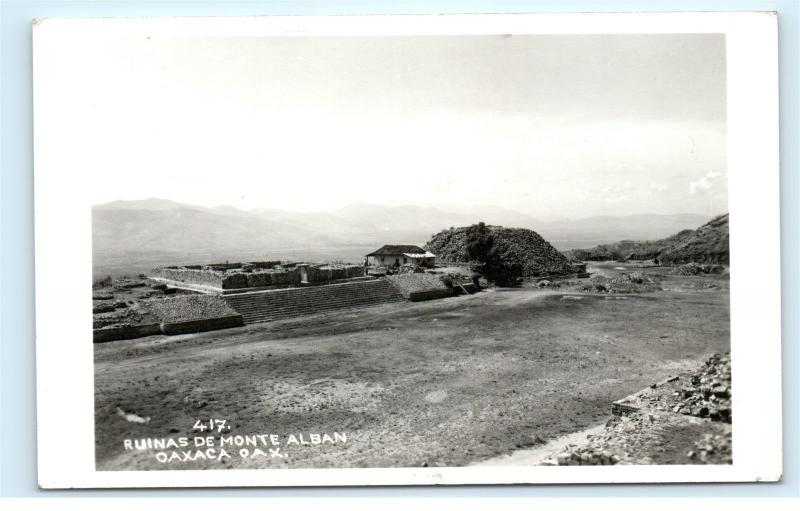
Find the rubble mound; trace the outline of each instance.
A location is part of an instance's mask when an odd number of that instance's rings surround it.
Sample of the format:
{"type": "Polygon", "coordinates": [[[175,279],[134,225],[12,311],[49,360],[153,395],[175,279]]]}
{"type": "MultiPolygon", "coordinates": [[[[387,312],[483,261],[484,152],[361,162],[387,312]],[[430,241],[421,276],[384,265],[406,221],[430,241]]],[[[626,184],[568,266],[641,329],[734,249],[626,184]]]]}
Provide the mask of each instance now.
{"type": "Polygon", "coordinates": [[[732,464],[732,432],[730,354],[712,354],[700,368],[668,379],[614,403],[613,416],[599,434],[586,435],[586,441],[568,445],[544,463],[562,465],[638,464],[732,464]]]}
{"type": "Polygon", "coordinates": [[[599,434],[587,436],[584,442],[568,445],[543,464],[550,465],[621,465],[668,464],[673,465],[696,464],[732,464],[731,443],[731,426],[693,417],[682,417],[675,414],[642,411],[613,417],[599,434]]]}
{"type": "Polygon", "coordinates": [[[616,402],[626,408],[647,409],[697,417],[730,424],[732,420],[731,401],[731,370],[729,353],[715,354],[706,360],[702,366],[696,370],[680,374],[660,383],[653,383],[650,387],[616,402]]]}
{"type": "Polygon", "coordinates": [[[388,273],[397,274],[421,273],[425,273],[424,269],[417,265],[411,264],[405,264],[400,266],[395,269],[390,269],[388,273]]]}
{"type": "Polygon", "coordinates": [[[728,434],[705,434],[703,440],[694,443],[694,449],[687,454],[687,459],[704,464],[728,464],[732,463],[732,436],[728,434]]]}
{"type": "Polygon", "coordinates": [[[689,276],[705,274],[720,274],[724,272],[724,267],[717,264],[700,264],[695,262],[691,262],[677,266],[675,266],[670,272],[671,275],[676,275],[689,276]]]}
{"type": "Polygon", "coordinates": [[[95,314],[93,318],[93,329],[101,328],[115,325],[123,327],[158,322],[158,318],[153,315],[151,311],[140,303],[131,307],[122,309],[112,309],[109,314],[95,314]]]}
{"type": "Polygon", "coordinates": [[[661,285],[643,272],[633,272],[631,273],[623,273],[613,278],[597,275],[593,275],[588,281],[568,281],[563,284],[567,287],[578,291],[598,293],[645,293],[663,290],[661,285]]]}
{"type": "MultiPolygon", "coordinates": [[[[512,265],[519,265],[522,270],[522,276],[526,278],[558,274],[567,274],[572,273],[573,269],[568,259],[537,233],[532,230],[523,228],[507,228],[500,226],[486,226],[493,238],[495,250],[500,259],[512,265]]],[[[424,248],[437,255],[440,261],[459,263],[474,263],[470,259],[467,249],[467,232],[470,227],[459,227],[441,231],[433,236],[424,248]]]]}
{"type": "Polygon", "coordinates": [[[731,401],[731,377],[730,354],[715,354],[706,361],[704,367],[687,379],[682,377],[682,385],[680,391],[673,394],[672,411],[687,415],[709,418],[713,421],[732,422],[731,401]]]}

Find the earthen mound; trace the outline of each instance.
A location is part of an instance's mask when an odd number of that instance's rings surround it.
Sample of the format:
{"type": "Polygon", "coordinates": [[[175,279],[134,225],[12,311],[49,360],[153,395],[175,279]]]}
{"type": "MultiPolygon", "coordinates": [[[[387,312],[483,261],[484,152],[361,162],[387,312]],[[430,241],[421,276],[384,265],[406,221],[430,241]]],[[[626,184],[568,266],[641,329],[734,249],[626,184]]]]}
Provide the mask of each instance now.
{"type": "MultiPolygon", "coordinates": [[[[518,265],[522,268],[522,277],[534,277],[555,274],[567,274],[573,271],[569,260],[542,237],[532,230],[523,228],[507,228],[499,226],[486,226],[493,239],[495,253],[503,261],[509,264],[518,265]]],[[[441,231],[433,236],[425,246],[427,250],[437,255],[438,260],[442,262],[471,263],[467,248],[469,227],[460,227],[441,231]]]]}

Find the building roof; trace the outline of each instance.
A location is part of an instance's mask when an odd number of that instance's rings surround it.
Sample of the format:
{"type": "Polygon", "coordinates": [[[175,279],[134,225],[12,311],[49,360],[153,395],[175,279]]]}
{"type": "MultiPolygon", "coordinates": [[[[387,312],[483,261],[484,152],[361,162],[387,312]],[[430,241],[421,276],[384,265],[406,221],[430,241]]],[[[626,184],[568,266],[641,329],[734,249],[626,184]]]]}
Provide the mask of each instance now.
{"type": "Polygon", "coordinates": [[[435,258],[435,255],[432,253],[427,251],[421,254],[417,253],[403,253],[403,255],[412,258],[416,259],[420,259],[435,258]]]}
{"type": "Polygon", "coordinates": [[[424,254],[425,250],[417,246],[411,245],[385,245],[371,253],[367,254],[367,256],[383,255],[387,255],[416,254],[424,254]]]}

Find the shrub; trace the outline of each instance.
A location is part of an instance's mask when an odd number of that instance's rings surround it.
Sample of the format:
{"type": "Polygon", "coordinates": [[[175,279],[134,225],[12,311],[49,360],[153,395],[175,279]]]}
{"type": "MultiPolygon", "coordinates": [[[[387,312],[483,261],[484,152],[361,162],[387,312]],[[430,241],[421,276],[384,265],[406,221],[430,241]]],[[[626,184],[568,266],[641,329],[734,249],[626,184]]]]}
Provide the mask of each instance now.
{"type": "Polygon", "coordinates": [[[641,284],[645,281],[645,277],[643,273],[641,272],[635,272],[628,274],[628,279],[632,282],[637,284],[641,284]]]}
{"type": "Polygon", "coordinates": [[[508,260],[502,256],[495,241],[495,235],[486,227],[485,223],[481,222],[466,229],[466,251],[470,260],[477,261],[473,269],[485,275],[488,280],[500,286],[510,286],[517,285],[522,277],[522,265],[508,260]]]}

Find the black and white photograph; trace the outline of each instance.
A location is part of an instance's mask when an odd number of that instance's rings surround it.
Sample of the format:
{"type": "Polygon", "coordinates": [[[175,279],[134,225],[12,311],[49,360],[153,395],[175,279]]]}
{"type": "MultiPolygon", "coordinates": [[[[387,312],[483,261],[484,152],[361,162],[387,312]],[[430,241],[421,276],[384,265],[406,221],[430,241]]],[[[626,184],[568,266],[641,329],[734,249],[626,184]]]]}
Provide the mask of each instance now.
{"type": "MultiPolygon", "coordinates": [[[[47,167],[75,203],[79,203],[79,231],[37,228],[37,236],[78,255],[43,277],[80,268],[81,282],[55,291],[80,317],[73,320],[82,337],[59,340],[81,348],[81,385],[89,386],[91,457],[94,473],[154,473],[186,471],[291,472],[295,469],[413,469],[414,474],[453,468],[465,469],[595,467],[590,479],[604,480],[622,466],[673,467],[672,480],[689,466],[733,469],[740,420],[757,420],[751,408],[732,406],[751,381],[733,377],[748,364],[732,345],[733,279],[747,279],[753,294],[774,269],[739,265],[728,225],[747,223],[747,203],[729,201],[732,176],[729,40],[723,31],[664,30],[586,31],[465,30],[377,30],[367,21],[351,32],[253,30],[254,18],[213,29],[214,22],[83,20],[82,26],[45,18],[34,26],[36,119],[37,166],[47,167]]],[[[767,326],[761,344],[781,348],[767,326]]]]}

